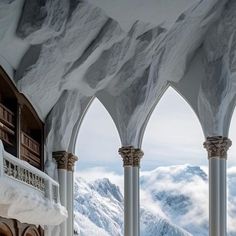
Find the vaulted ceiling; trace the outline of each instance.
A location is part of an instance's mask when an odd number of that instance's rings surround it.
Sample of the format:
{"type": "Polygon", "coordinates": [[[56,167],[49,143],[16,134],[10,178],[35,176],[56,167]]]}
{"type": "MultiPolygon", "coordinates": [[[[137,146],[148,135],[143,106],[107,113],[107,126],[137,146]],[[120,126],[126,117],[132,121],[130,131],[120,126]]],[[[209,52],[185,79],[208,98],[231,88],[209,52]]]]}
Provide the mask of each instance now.
{"type": "Polygon", "coordinates": [[[2,66],[16,84],[20,91],[28,97],[46,124],[47,146],[49,150],[73,149],[79,127],[88,107],[94,97],[98,98],[107,109],[114,121],[119,132],[122,144],[127,145],[141,146],[143,134],[150,116],[157,103],[167,88],[172,85],[187,101],[194,110],[200,121],[206,136],[221,135],[227,136],[231,117],[235,105],[236,95],[236,2],[232,0],[157,0],[148,0],[144,2],[140,0],[120,1],[98,0],[83,1],[75,0],[2,0],[0,4],[0,62],[2,66]]]}

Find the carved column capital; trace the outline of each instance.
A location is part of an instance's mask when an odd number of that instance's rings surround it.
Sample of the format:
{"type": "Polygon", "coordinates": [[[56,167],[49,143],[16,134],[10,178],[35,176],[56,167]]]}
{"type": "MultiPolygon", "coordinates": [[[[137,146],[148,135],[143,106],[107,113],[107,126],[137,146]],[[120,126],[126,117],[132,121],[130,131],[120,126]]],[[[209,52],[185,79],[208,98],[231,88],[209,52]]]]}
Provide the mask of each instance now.
{"type": "Polygon", "coordinates": [[[143,154],[143,153],[140,148],[139,150],[137,147],[137,149],[132,146],[127,146],[119,149],[119,153],[123,159],[123,166],[130,166],[139,167],[140,165],[140,159],[142,158],[143,154]]]}
{"type": "Polygon", "coordinates": [[[216,157],[223,159],[227,159],[227,152],[229,148],[232,144],[231,140],[226,137],[219,136],[215,136],[213,137],[207,137],[206,141],[204,143],[204,148],[206,148],[208,152],[208,159],[216,157]]]}
{"type": "Polygon", "coordinates": [[[73,173],[74,169],[74,166],[76,161],[78,161],[78,157],[71,153],[69,153],[68,156],[67,169],[68,171],[72,171],[73,173]]]}
{"type": "Polygon", "coordinates": [[[57,163],[57,167],[58,169],[62,169],[67,170],[68,156],[69,155],[68,152],[64,151],[55,151],[57,152],[53,152],[52,155],[54,159],[55,159],[57,163]]]}
{"type": "Polygon", "coordinates": [[[124,168],[126,166],[133,166],[133,153],[134,147],[132,146],[126,146],[128,147],[123,147],[118,150],[120,151],[118,151],[121,156],[123,159],[123,164],[124,168]]]}
{"type": "Polygon", "coordinates": [[[142,150],[140,149],[135,149],[133,155],[133,167],[140,167],[140,161],[144,154],[142,150]]]}

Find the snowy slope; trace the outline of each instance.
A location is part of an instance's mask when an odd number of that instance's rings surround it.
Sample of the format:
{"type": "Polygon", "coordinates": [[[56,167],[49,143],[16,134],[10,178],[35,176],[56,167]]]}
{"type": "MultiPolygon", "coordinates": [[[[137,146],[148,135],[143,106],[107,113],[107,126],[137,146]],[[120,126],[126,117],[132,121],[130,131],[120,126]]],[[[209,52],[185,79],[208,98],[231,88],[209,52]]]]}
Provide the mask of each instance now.
{"type": "MultiPolygon", "coordinates": [[[[207,175],[203,168],[196,166],[184,165],[182,166],[160,167],[155,170],[141,173],[141,235],[144,236],[188,236],[192,235],[197,236],[208,236],[208,190],[207,175]]],[[[123,197],[118,186],[112,183],[106,178],[93,181],[88,181],[76,176],[75,185],[75,231],[77,235],[121,236],[123,231],[123,215],[122,211],[123,203],[123,197]]],[[[229,192],[228,217],[228,236],[236,236],[235,222],[236,208],[236,192],[233,188],[236,183],[236,168],[229,168],[228,173],[229,192]]]]}
{"type": "MultiPolygon", "coordinates": [[[[123,202],[122,204],[123,198],[118,187],[112,184],[108,179],[104,179],[98,180],[94,182],[87,182],[81,178],[77,178],[75,182],[75,213],[76,217],[75,219],[77,226],[83,225],[83,223],[88,224],[88,227],[84,227],[84,229],[79,228],[83,233],[78,235],[89,235],[89,230],[94,230],[98,235],[113,235],[122,236],[122,227],[123,221],[122,214],[123,202]],[[101,234],[100,232],[95,230],[99,228],[106,230],[108,234],[101,234]],[[81,215],[87,218],[88,223],[81,221],[81,215]]],[[[76,231],[79,232],[79,230],[76,231]]]]}
{"type": "MultiPolygon", "coordinates": [[[[105,178],[91,182],[87,182],[81,178],[77,178],[75,182],[75,235],[88,235],[90,234],[104,236],[110,235],[115,236],[121,236],[123,231],[123,215],[122,211],[123,203],[123,197],[118,187],[105,178]]],[[[165,235],[188,236],[189,234],[171,223],[166,219],[157,214],[153,214],[151,211],[142,209],[141,213],[142,217],[142,235],[148,236],[155,235],[165,235]]]]}

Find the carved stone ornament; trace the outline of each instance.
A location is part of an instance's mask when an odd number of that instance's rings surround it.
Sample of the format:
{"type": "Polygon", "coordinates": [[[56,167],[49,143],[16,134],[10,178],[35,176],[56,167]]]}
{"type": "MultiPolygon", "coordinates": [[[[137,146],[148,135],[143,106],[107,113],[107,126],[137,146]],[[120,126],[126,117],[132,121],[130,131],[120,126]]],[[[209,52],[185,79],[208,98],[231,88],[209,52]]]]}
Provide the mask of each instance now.
{"type": "Polygon", "coordinates": [[[53,152],[53,155],[52,153],[54,159],[55,159],[57,163],[57,167],[58,169],[62,169],[67,170],[68,157],[69,153],[65,151],[55,151],[57,152],[53,152]]]}
{"type": "Polygon", "coordinates": [[[68,156],[67,169],[68,171],[72,171],[73,173],[74,169],[74,165],[77,160],[78,162],[78,157],[74,155],[71,153],[70,152],[68,156]]]}
{"type": "Polygon", "coordinates": [[[140,149],[135,149],[133,156],[133,167],[140,167],[140,161],[144,154],[142,150],[140,149]]]}
{"type": "Polygon", "coordinates": [[[206,141],[204,143],[204,148],[206,148],[208,152],[208,158],[218,158],[227,159],[227,152],[229,148],[232,144],[231,140],[226,137],[219,136],[216,136],[212,137],[207,137],[206,141]]]}
{"type": "Polygon", "coordinates": [[[143,151],[142,153],[141,149],[137,149],[132,146],[126,146],[128,147],[123,147],[119,149],[119,153],[123,159],[123,166],[132,166],[139,167],[140,165],[140,159],[141,159],[143,155],[143,151]]]}

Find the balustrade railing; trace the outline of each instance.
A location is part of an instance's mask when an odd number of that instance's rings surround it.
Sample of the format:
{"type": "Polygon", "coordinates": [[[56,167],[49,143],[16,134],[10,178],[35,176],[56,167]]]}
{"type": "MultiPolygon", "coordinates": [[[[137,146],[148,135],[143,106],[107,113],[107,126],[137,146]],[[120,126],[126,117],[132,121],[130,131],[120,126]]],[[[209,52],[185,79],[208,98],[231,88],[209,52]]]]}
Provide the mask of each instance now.
{"type": "MultiPolygon", "coordinates": [[[[0,179],[2,175],[3,176],[11,179],[27,186],[35,189],[36,190],[46,198],[57,203],[59,203],[59,184],[45,173],[27,163],[27,162],[21,160],[4,151],[1,153],[0,151],[0,179]]],[[[1,146],[0,149],[1,151],[1,146]]]]}

